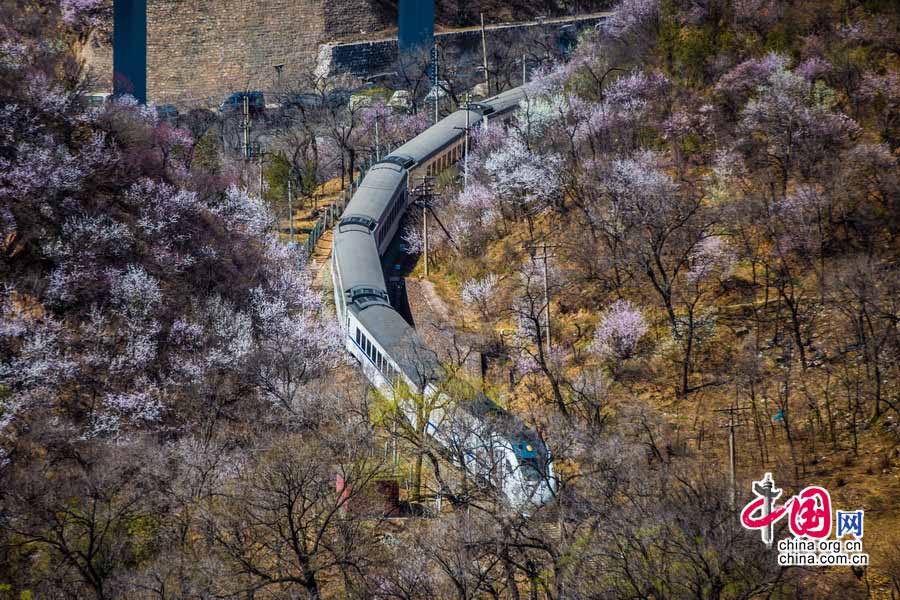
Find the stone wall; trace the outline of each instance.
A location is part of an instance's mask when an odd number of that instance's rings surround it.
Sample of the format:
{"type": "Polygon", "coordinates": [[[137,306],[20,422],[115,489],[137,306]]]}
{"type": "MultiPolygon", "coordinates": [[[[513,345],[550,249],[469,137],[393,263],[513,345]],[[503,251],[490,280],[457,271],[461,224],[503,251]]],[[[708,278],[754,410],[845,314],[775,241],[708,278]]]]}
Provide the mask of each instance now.
{"type": "MultiPolygon", "coordinates": [[[[332,75],[340,73],[352,73],[360,78],[384,72],[396,64],[398,56],[397,37],[379,40],[369,41],[325,43],[319,49],[316,70],[320,75],[332,75]]],[[[595,27],[607,17],[603,13],[584,17],[563,18],[539,22],[495,25],[486,28],[489,50],[489,61],[491,49],[500,53],[525,39],[539,40],[561,46],[572,45],[580,32],[586,28],[595,27]]],[[[434,36],[438,47],[452,52],[454,62],[473,66],[482,64],[481,32],[479,27],[464,30],[439,33],[434,36]]]]}
{"type": "MultiPolygon", "coordinates": [[[[148,8],[148,102],[175,104],[180,107],[217,106],[232,92],[250,88],[269,91],[276,87],[276,65],[284,65],[280,78],[286,86],[314,68],[321,74],[351,73],[363,77],[388,71],[397,60],[397,37],[342,43],[396,26],[396,3],[383,0],[259,0],[255,3],[235,0],[147,0],[148,8]]],[[[528,36],[569,43],[581,29],[596,25],[604,16],[594,15],[538,22],[488,26],[489,47],[502,50],[528,36]]],[[[109,27],[97,31],[83,53],[97,91],[111,91],[112,52],[109,27]]],[[[472,28],[467,30],[438,33],[435,38],[439,46],[452,53],[454,64],[480,64],[480,29],[472,28]]]]}
{"type": "MultiPolygon", "coordinates": [[[[284,82],[290,81],[315,64],[319,46],[324,42],[386,29],[397,20],[380,0],[260,0],[253,2],[234,0],[148,0],[147,66],[148,100],[158,103],[171,103],[182,106],[217,105],[231,92],[244,89],[272,90],[276,79],[275,65],[284,65],[281,76],[284,82]]],[[[99,91],[110,87],[111,51],[108,28],[98,32],[84,54],[99,91]]]]}

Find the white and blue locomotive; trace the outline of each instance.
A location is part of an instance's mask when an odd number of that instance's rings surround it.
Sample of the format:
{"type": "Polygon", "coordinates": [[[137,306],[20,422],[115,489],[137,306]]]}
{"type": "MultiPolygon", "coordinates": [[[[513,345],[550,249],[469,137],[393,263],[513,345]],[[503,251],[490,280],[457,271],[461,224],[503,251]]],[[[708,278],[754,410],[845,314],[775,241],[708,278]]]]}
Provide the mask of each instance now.
{"type": "MultiPolygon", "coordinates": [[[[440,393],[436,386],[441,371],[434,354],[390,303],[380,259],[396,234],[410,200],[409,183],[422,176],[437,174],[462,158],[465,125],[511,115],[525,96],[519,87],[449,115],[375,164],[363,178],[333,231],[332,270],[337,318],[345,335],[345,347],[359,362],[368,380],[384,394],[391,398],[401,381],[415,393],[428,397],[440,393]]],[[[550,501],[556,488],[551,453],[538,436],[515,417],[481,395],[475,400],[457,401],[452,411],[437,407],[424,416],[424,428],[469,474],[498,488],[512,507],[526,511],[550,501]]],[[[404,405],[403,411],[413,427],[419,427],[416,407],[404,405]]],[[[429,401],[429,405],[440,406],[445,403],[429,401]]]]}

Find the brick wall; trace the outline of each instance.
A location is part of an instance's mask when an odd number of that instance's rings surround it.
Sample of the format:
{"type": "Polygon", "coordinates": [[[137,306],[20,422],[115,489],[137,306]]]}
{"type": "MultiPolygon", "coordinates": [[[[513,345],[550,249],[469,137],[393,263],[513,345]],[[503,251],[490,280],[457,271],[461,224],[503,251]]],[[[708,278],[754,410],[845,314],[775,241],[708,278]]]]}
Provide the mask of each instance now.
{"type": "Polygon", "coordinates": [[[112,91],[112,78],[113,66],[111,45],[112,41],[112,25],[94,30],[81,52],[87,66],[86,75],[90,81],[92,91],[112,91]]]}
{"type": "MultiPolygon", "coordinates": [[[[385,0],[256,0],[148,0],[148,100],[157,103],[172,103],[181,107],[216,106],[231,92],[248,88],[268,91],[274,87],[276,76],[275,65],[283,64],[282,82],[288,85],[301,73],[316,68],[318,73],[332,74],[349,72],[361,76],[383,72],[397,60],[397,41],[395,37],[353,42],[340,42],[393,27],[396,23],[396,3],[385,0]]],[[[488,27],[489,44],[501,46],[526,33],[562,37],[574,35],[580,28],[594,26],[601,18],[575,18],[550,22],[488,27]]],[[[110,31],[108,27],[97,32],[83,53],[97,91],[111,91],[112,56],[110,31]]],[[[461,60],[480,64],[480,32],[473,30],[437,34],[436,39],[443,48],[452,48],[462,54],[461,60]]]]}
{"type": "MultiPolygon", "coordinates": [[[[282,80],[287,83],[315,64],[320,44],[344,37],[382,30],[395,23],[396,17],[380,0],[258,0],[254,3],[243,0],[148,0],[147,62],[148,101],[189,106],[218,104],[232,91],[249,88],[268,90],[272,88],[276,77],[275,65],[283,64],[282,80]]],[[[85,50],[84,56],[100,91],[110,87],[112,62],[108,27],[95,35],[95,42],[85,50]]]]}
{"type": "MultiPolygon", "coordinates": [[[[398,50],[396,37],[371,41],[325,43],[320,46],[316,71],[322,74],[350,73],[362,77],[383,72],[397,62],[398,50]]],[[[579,32],[585,28],[597,26],[606,16],[597,16],[555,20],[542,23],[529,23],[517,25],[505,25],[489,27],[486,32],[489,46],[503,46],[519,40],[524,36],[537,36],[560,43],[573,43],[579,32]]],[[[435,35],[436,44],[445,49],[452,48],[455,54],[454,59],[459,64],[481,65],[481,29],[466,30],[440,33],[435,35]]]]}

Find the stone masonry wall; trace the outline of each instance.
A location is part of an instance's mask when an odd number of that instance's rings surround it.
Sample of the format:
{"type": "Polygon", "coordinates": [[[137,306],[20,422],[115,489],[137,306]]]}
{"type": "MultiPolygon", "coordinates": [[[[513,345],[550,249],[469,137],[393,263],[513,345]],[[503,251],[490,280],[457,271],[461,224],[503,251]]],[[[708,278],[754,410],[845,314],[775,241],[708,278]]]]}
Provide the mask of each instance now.
{"type": "MultiPolygon", "coordinates": [[[[397,41],[395,37],[353,42],[336,41],[385,30],[396,25],[396,4],[382,0],[258,0],[254,3],[236,0],[148,0],[148,102],[175,104],[181,108],[218,105],[232,92],[250,88],[269,91],[276,87],[276,65],[283,65],[282,81],[287,87],[301,74],[314,68],[321,74],[351,73],[363,77],[387,71],[397,61],[397,41]]],[[[579,30],[596,25],[604,16],[587,16],[533,23],[488,26],[489,45],[499,48],[525,35],[539,35],[565,42],[574,38],[579,30]]],[[[110,91],[112,58],[110,27],[99,29],[83,53],[97,91],[110,91]]],[[[480,29],[473,29],[436,34],[436,42],[455,53],[456,64],[480,64],[480,29]]]]}
{"type": "MultiPolygon", "coordinates": [[[[276,76],[275,65],[283,65],[282,82],[289,82],[314,65],[320,44],[343,37],[382,30],[392,25],[397,18],[377,0],[259,0],[252,2],[233,0],[148,0],[148,74],[148,100],[157,103],[171,103],[181,106],[213,106],[223,101],[231,92],[246,89],[272,90],[276,76]]],[[[105,28],[94,36],[96,42],[83,54],[100,92],[110,86],[111,54],[109,30],[105,28]]]]}
{"type": "MultiPolygon", "coordinates": [[[[340,73],[351,73],[360,77],[374,75],[389,69],[396,63],[398,56],[397,38],[393,37],[381,40],[323,44],[319,49],[316,72],[323,75],[332,75],[340,73]]],[[[604,14],[590,17],[576,17],[539,23],[491,26],[485,30],[489,46],[501,46],[514,42],[524,35],[535,36],[551,39],[560,44],[571,44],[583,28],[597,26],[604,18],[604,14]]],[[[435,34],[435,40],[439,47],[452,50],[457,56],[453,59],[462,64],[480,65],[481,61],[481,32],[478,28],[435,34]]]]}

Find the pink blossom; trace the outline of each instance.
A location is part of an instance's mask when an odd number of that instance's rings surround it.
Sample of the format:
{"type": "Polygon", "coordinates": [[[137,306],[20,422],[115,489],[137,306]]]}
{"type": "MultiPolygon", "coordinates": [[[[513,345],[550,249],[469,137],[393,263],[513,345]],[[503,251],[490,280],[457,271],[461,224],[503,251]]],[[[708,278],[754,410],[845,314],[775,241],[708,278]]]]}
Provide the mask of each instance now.
{"type": "Polygon", "coordinates": [[[812,57],[799,64],[795,70],[795,72],[811,82],[818,79],[832,70],[832,64],[827,60],[820,57],[812,57]]]}
{"type": "Polygon", "coordinates": [[[897,108],[900,104],[900,70],[894,69],[889,69],[883,74],[879,74],[872,72],[867,72],[864,74],[860,88],[860,94],[865,98],[869,100],[881,99],[890,107],[897,108]]]}
{"type": "Polygon", "coordinates": [[[565,63],[558,63],[550,66],[540,66],[532,72],[531,79],[525,84],[525,92],[528,97],[538,97],[559,92],[563,87],[571,72],[571,67],[565,63]]]}
{"type": "Polygon", "coordinates": [[[625,360],[633,356],[641,339],[648,332],[648,326],[640,310],[626,300],[618,300],[609,307],[602,315],[598,326],[595,332],[592,350],[603,358],[618,360],[625,360]]]}
{"type": "Polygon", "coordinates": [[[623,104],[638,98],[648,101],[662,97],[671,86],[671,82],[662,73],[656,72],[647,73],[637,70],[616,78],[604,93],[604,98],[613,104],[623,104]]]}
{"type": "Polygon", "coordinates": [[[484,169],[490,178],[493,189],[501,197],[528,203],[553,201],[561,192],[561,187],[557,176],[562,165],[562,157],[555,153],[535,154],[518,136],[510,135],[505,145],[490,155],[484,162],[484,169]]]}
{"type": "Polygon", "coordinates": [[[772,74],[780,70],[786,69],[789,59],[783,55],[773,52],[760,59],[750,59],[741,63],[722,76],[716,84],[715,91],[739,103],[745,101],[757,87],[765,83],[772,74]]]}
{"type": "Polygon", "coordinates": [[[235,230],[251,235],[258,235],[268,230],[273,225],[273,217],[268,206],[258,196],[249,194],[246,190],[231,185],[226,192],[224,199],[219,203],[211,207],[210,211],[221,219],[226,228],[235,230]]]}
{"type": "Polygon", "coordinates": [[[620,0],[612,9],[612,15],[606,19],[603,25],[604,29],[608,34],[618,37],[622,37],[641,30],[656,22],[659,18],[659,0],[620,0]]]}
{"type": "Polygon", "coordinates": [[[499,280],[495,274],[489,274],[482,278],[469,280],[464,283],[462,288],[461,297],[465,304],[481,308],[485,308],[497,292],[497,287],[499,280]]]}
{"type": "Polygon", "coordinates": [[[88,19],[93,21],[95,17],[91,13],[103,4],[103,0],[61,0],[61,7],[65,23],[72,24],[82,19],[88,19]]]}
{"type": "Polygon", "coordinates": [[[786,197],[777,207],[777,213],[780,224],[777,241],[780,251],[785,253],[793,251],[803,254],[809,254],[814,252],[821,241],[816,223],[825,207],[825,199],[814,186],[799,186],[794,192],[786,197]]]}
{"type": "Polygon", "coordinates": [[[418,227],[409,227],[408,225],[402,235],[402,239],[407,246],[409,252],[413,254],[418,254],[424,252],[424,238],[422,233],[418,227]]]}
{"type": "Polygon", "coordinates": [[[148,318],[162,301],[162,295],[158,281],[146,272],[142,267],[135,265],[130,265],[123,271],[110,271],[109,275],[112,280],[110,291],[111,302],[114,308],[119,311],[131,322],[136,319],[148,318]]]}
{"type": "Polygon", "coordinates": [[[698,285],[715,275],[721,277],[727,276],[732,270],[735,260],[735,254],[721,236],[712,236],[702,239],[691,252],[690,261],[690,269],[686,275],[686,279],[693,284],[698,285]]]}
{"type": "Polygon", "coordinates": [[[607,189],[611,196],[613,208],[625,225],[645,225],[658,222],[673,204],[672,200],[678,188],[664,169],[661,156],[651,151],[640,151],[630,157],[614,160],[605,178],[607,189]]]}

